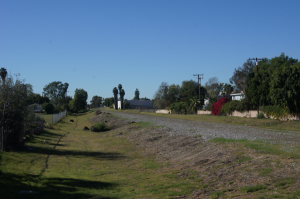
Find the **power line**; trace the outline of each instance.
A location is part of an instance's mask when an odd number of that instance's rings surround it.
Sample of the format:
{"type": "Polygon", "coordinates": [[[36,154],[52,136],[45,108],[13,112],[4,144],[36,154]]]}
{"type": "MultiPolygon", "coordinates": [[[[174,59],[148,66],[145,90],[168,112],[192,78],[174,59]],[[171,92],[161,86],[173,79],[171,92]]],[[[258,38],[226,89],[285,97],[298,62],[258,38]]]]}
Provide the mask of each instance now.
{"type": "MultiPolygon", "coordinates": [[[[200,89],[201,85],[201,79],[203,79],[203,75],[205,74],[195,74],[192,76],[196,76],[198,80],[199,90],[199,101],[201,100],[200,96],[201,97],[200,89]]],[[[201,107],[201,102],[200,105],[201,107]]]]}

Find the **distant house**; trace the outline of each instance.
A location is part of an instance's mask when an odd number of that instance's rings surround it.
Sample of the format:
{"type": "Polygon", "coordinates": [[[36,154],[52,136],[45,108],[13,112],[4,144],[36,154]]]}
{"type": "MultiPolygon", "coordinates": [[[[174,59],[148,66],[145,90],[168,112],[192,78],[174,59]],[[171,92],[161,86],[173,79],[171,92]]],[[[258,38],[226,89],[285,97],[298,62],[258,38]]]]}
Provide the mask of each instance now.
{"type": "Polygon", "coordinates": [[[43,110],[42,109],[42,108],[40,104],[34,104],[32,105],[34,109],[35,114],[36,113],[41,113],[45,111],[43,110]]]}
{"type": "Polygon", "coordinates": [[[240,93],[234,93],[230,94],[230,95],[233,101],[234,100],[239,100],[239,101],[245,98],[245,96],[243,92],[243,91],[240,93]]]}
{"type": "MultiPolygon", "coordinates": [[[[245,98],[245,96],[243,92],[243,91],[239,93],[232,93],[231,92],[230,97],[226,95],[222,94],[222,93],[221,91],[217,97],[217,101],[218,100],[223,97],[231,98],[231,100],[239,100],[239,101],[245,98]]],[[[205,108],[209,103],[209,99],[204,99],[204,104],[203,108],[205,108]]]]}
{"type": "MultiPolygon", "coordinates": [[[[130,103],[131,110],[132,109],[137,109],[135,108],[142,109],[151,109],[153,108],[153,104],[152,100],[140,100],[134,99],[132,100],[124,100],[124,102],[127,101],[129,103],[130,103]]],[[[121,106],[121,101],[118,101],[118,108],[122,107],[121,106]]]]}

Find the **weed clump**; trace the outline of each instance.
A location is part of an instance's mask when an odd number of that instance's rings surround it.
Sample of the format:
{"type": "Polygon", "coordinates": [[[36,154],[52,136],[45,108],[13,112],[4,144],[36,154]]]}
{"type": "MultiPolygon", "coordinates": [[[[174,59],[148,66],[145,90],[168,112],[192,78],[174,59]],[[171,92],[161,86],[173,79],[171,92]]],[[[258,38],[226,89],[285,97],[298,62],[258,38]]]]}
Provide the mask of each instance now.
{"type": "Polygon", "coordinates": [[[91,127],[91,131],[96,132],[102,132],[107,131],[111,129],[109,126],[105,125],[106,124],[102,121],[101,123],[98,122],[97,124],[91,127]]]}
{"type": "Polygon", "coordinates": [[[263,185],[255,185],[253,186],[243,187],[242,186],[241,191],[247,193],[251,192],[255,192],[263,189],[267,189],[267,186],[263,185]]]}
{"type": "Polygon", "coordinates": [[[263,113],[259,113],[257,116],[258,119],[264,119],[265,117],[263,113]]]}

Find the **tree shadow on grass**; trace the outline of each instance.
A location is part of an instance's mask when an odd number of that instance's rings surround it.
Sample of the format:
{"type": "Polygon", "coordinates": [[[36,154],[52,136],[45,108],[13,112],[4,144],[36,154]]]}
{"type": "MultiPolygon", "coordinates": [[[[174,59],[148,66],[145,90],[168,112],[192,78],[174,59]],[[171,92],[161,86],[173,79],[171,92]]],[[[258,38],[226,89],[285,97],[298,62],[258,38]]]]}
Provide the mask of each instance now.
{"type": "Polygon", "coordinates": [[[44,131],[38,136],[40,137],[44,136],[42,137],[56,137],[54,138],[59,137],[60,137],[63,135],[58,133],[53,133],[46,130],[42,130],[44,131]]]}
{"type": "MultiPolygon", "coordinates": [[[[93,157],[100,160],[102,159],[111,160],[122,159],[127,157],[119,153],[111,152],[101,152],[87,151],[71,150],[67,150],[55,149],[57,145],[58,146],[66,146],[63,144],[55,143],[58,141],[58,137],[60,137],[63,135],[54,133],[48,131],[44,131],[42,135],[42,136],[46,136],[50,138],[47,140],[50,140],[52,136],[53,138],[54,143],[49,143],[43,147],[34,146],[32,147],[24,147],[22,151],[26,153],[36,153],[41,154],[50,155],[67,156],[65,155],[72,156],[76,156],[76,157],[80,156],[93,157]]],[[[44,138],[40,136],[37,137],[42,140],[44,139],[44,138]]],[[[66,142],[65,139],[64,142],[66,142]]]]}
{"type": "Polygon", "coordinates": [[[0,173],[0,194],[1,198],[10,199],[23,198],[41,199],[45,198],[49,199],[53,198],[58,199],[90,199],[94,198],[109,199],[115,199],[118,197],[113,197],[109,196],[111,192],[118,186],[118,184],[98,181],[87,180],[67,178],[41,178],[37,175],[18,175],[10,173],[0,173]],[[105,196],[101,196],[97,194],[90,194],[88,193],[93,190],[99,190],[106,192],[105,196]],[[19,193],[22,191],[30,191],[33,193],[19,193]]]}
{"type": "Polygon", "coordinates": [[[94,157],[95,159],[102,160],[102,159],[111,160],[123,159],[127,157],[119,153],[111,152],[98,152],[88,151],[66,150],[62,150],[47,148],[37,147],[33,147],[32,150],[26,149],[24,149],[24,152],[27,153],[35,153],[48,155],[67,156],[73,156],[78,157],[82,156],[89,157],[94,157]]]}

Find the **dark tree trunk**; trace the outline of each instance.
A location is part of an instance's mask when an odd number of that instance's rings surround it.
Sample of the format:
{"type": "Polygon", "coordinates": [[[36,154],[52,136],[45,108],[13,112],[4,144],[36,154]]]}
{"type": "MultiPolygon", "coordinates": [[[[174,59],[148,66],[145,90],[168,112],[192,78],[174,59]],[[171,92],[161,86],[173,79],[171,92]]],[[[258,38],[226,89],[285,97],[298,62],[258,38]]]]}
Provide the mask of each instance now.
{"type": "Polygon", "coordinates": [[[121,109],[124,109],[123,102],[123,95],[121,95],[121,109]]]}
{"type": "Polygon", "coordinates": [[[117,94],[114,94],[114,99],[115,105],[115,109],[118,110],[118,101],[117,94]]]}

